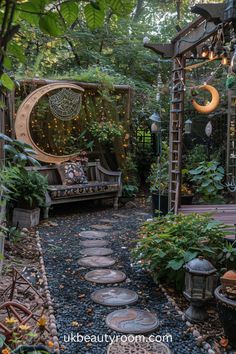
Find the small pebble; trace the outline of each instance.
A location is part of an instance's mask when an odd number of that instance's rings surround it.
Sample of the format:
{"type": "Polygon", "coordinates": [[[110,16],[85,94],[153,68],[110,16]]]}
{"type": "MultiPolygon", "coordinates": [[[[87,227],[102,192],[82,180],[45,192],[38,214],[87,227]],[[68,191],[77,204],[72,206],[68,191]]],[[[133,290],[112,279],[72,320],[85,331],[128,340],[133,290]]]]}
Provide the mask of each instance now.
{"type": "Polygon", "coordinates": [[[200,337],[200,335],[199,331],[195,330],[193,330],[193,333],[192,333],[195,338],[196,336],[196,338],[200,337]]]}
{"type": "Polygon", "coordinates": [[[203,346],[204,349],[207,350],[211,349],[211,347],[209,343],[205,343],[203,346]]]}
{"type": "Polygon", "coordinates": [[[210,348],[209,350],[208,348],[208,354],[215,354],[215,351],[214,350],[210,348]]]}

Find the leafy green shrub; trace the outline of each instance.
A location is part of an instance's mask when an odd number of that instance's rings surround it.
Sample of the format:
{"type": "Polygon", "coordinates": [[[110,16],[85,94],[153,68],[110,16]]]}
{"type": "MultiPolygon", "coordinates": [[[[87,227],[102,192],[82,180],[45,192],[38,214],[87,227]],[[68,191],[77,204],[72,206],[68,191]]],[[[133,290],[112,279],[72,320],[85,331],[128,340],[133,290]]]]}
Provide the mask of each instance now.
{"type": "Polygon", "coordinates": [[[15,167],[10,167],[5,169],[2,173],[5,181],[5,186],[9,192],[9,195],[11,198],[18,206],[26,208],[31,208],[44,206],[45,196],[47,189],[48,185],[46,177],[42,176],[39,172],[35,171],[27,170],[23,168],[15,167]]]}
{"type": "MultiPolygon", "coordinates": [[[[227,266],[228,257],[227,252],[223,252],[225,247],[224,234],[224,225],[219,222],[214,220],[209,214],[201,215],[193,213],[188,215],[178,214],[180,215],[169,214],[164,217],[159,217],[150,222],[144,223],[140,230],[140,238],[134,251],[134,256],[137,261],[141,261],[142,267],[150,270],[155,280],[161,280],[161,281],[174,284],[179,291],[183,286],[184,274],[183,265],[199,255],[203,256],[213,263],[218,270],[227,266]]],[[[236,248],[233,249],[235,253],[231,252],[230,256],[232,260],[236,255],[236,248]]]]}
{"type": "Polygon", "coordinates": [[[218,161],[212,160],[214,161],[207,162],[205,161],[200,163],[198,167],[194,169],[189,171],[190,175],[192,175],[191,181],[197,186],[196,190],[200,195],[204,202],[211,202],[215,201],[220,191],[224,189],[224,185],[222,183],[224,176],[224,171],[223,167],[219,165],[218,161]]]}
{"type": "Polygon", "coordinates": [[[128,184],[124,184],[122,187],[122,196],[127,197],[134,197],[138,191],[138,187],[136,185],[128,184]]]}

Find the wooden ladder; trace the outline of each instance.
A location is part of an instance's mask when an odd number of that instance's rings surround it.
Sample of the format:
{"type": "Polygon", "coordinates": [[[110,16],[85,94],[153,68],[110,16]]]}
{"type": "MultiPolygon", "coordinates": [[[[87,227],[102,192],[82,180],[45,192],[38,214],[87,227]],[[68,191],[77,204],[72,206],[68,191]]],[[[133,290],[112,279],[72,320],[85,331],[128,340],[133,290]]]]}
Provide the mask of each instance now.
{"type": "Polygon", "coordinates": [[[176,57],[174,61],[172,73],[172,83],[170,119],[169,146],[170,146],[169,169],[169,211],[177,213],[180,205],[181,179],[181,170],[182,148],[183,124],[184,107],[185,85],[185,70],[184,72],[185,61],[183,57],[176,57]]]}

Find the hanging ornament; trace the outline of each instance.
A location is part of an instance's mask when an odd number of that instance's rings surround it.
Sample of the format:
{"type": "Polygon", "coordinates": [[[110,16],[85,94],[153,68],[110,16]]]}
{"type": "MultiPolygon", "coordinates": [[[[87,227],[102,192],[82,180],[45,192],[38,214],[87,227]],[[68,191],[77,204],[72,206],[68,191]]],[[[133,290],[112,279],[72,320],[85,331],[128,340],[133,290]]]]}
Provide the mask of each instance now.
{"type": "Polygon", "coordinates": [[[50,109],[53,115],[59,119],[64,121],[68,121],[73,119],[79,114],[81,106],[82,98],[81,94],[77,93],[70,89],[62,89],[55,94],[50,97],[49,99],[49,103],[50,109]]]}
{"type": "Polygon", "coordinates": [[[193,98],[192,101],[191,100],[193,106],[199,113],[204,114],[208,114],[214,111],[218,106],[220,102],[220,97],[218,92],[217,89],[210,85],[205,84],[207,85],[198,86],[197,90],[202,90],[207,91],[211,94],[212,98],[211,102],[208,104],[204,106],[199,105],[193,98]]]}
{"type": "Polygon", "coordinates": [[[205,134],[207,135],[208,139],[212,134],[213,129],[211,121],[209,121],[206,126],[205,129],[205,134]]]}
{"type": "Polygon", "coordinates": [[[236,73],[236,44],[234,47],[234,53],[232,57],[230,67],[231,67],[231,71],[234,73],[236,73]]]}

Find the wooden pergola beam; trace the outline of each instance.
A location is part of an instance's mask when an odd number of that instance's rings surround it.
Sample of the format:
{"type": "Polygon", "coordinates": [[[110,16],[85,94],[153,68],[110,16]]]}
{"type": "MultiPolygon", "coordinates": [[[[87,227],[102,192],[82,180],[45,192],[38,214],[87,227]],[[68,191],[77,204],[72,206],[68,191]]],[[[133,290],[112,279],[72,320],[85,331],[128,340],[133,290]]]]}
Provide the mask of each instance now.
{"type": "Polygon", "coordinates": [[[145,43],[144,46],[146,48],[148,48],[152,50],[158,54],[163,56],[165,58],[169,58],[173,57],[174,53],[174,46],[171,42],[171,44],[159,44],[145,43]]]}
{"type": "Polygon", "coordinates": [[[189,51],[191,51],[202,43],[203,43],[213,35],[217,33],[219,27],[212,22],[207,22],[205,19],[198,27],[193,29],[184,36],[174,43],[174,57],[182,55],[189,51]]]}
{"type": "Polygon", "coordinates": [[[209,3],[211,4],[200,4],[196,5],[191,8],[191,12],[197,14],[201,16],[208,21],[211,21],[215,23],[216,24],[223,22],[224,4],[224,3],[219,4],[213,3],[209,3]]]}

